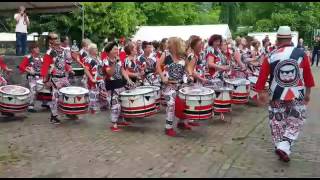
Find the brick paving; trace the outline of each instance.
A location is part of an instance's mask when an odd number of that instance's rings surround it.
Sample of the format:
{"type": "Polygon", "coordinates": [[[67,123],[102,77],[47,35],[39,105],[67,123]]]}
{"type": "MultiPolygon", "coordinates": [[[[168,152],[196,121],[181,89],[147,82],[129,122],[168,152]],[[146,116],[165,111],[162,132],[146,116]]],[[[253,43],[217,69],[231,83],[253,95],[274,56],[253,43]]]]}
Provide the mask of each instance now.
{"type": "MultiPolygon", "coordinates": [[[[194,127],[192,131],[179,132],[179,137],[171,138],[164,135],[165,112],[152,117],[143,119],[136,119],[134,126],[125,128],[122,132],[114,133],[108,129],[109,121],[109,112],[102,112],[96,115],[83,115],[78,122],[65,120],[61,125],[55,125],[49,124],[49,113],[45,111],[34,114],[23,114],[15,119],[5,119],[0,116],[0,177],[320,177],[320,153],[319,149],[320,145],[319,116],[319,91],[317,87],[313,92],[313,97],[310,107],[310,116],[299,139],[293,151],[291,163],[286,164],[279,161],[273,151],[267,119],[267,113],[266,108],[256,107],[252,105],[234,106],[231,123],[226,123],[216,120],[204,121],[201,127],[194,127]]],[[[319,77],[318,69],[314,68],[315,77],[319,77]]]]}

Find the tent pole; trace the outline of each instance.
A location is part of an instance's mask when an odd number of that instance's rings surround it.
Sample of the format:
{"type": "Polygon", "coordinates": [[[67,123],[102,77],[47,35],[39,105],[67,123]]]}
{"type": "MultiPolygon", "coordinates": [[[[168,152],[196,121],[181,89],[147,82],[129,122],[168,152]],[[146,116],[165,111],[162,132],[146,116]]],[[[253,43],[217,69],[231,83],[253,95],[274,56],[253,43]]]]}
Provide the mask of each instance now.
{"type": "Polygon", "coordinates": [[[84,25],[84,15],[85,11],[84,13],[85,9],[83,4],[82,7],[82,39],[84,39],[84,30],[85,26],[84,25]]]}

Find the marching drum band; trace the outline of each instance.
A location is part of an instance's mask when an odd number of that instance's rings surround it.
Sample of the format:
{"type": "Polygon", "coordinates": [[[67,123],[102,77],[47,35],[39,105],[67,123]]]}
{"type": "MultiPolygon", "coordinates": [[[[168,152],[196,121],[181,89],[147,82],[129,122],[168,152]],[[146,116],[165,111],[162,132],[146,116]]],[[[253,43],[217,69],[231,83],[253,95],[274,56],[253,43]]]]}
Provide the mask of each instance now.
{"type": "MultiPolygon", "coordinates": [[[[267,92],[270,88],[274,99],[281,96],[281,100],[298,95],[304,83],[298,81],[299,87],[296,91],[284,88],[283,86],[290,84],[290,72],[296,67],[294,63],[281,69],[280,80],[275,81],[274,74],[270,75],[270,68],[260,71],[262,64],[271,63],[277,59],[277,53],[284,53],[281,46],[272,47],[268,39],[263,40],[262,48],[258,40],[241,38],[237,38],[234,45],[230,40],[223,39],[221,35],[214,34],[208,39],[207,44],[198,36],[191,36],[187,42],[175,36],[165,39],[158,43],[142,41],[125,43],[123,37],[120,45],[113,41],[106,44],[103,51],[99,56],[97,45],[85,38],[82,42],[80,51],[76,46],[68,47],[69,41],[67,37],[62,37],[60,42],[57,34],[49,33],[49,49],[43,57],[40,56],[39,47],[35,44],[30,47],[31,54],[24,57],[19,67],[20,71],[27,74],[28,88],[12,85],[7,85],[2,75],[0,79],[0,109],[3,114],[12,116],[14,113],[26,111],[35,112],[34,104],[36,100],[42,101],[42,106],[50,108],[50,123],[60,124],[58,114],[63,114],[74,120],[78,119],[78,115],[89,112],[93,114],[102,110],[110,109],[111,131],[120,131],[122,126],[128,126],[133,123],[132,119],[148,117],[160,112],[160,106],[166,107],[165,134],[169,136],[176,136],[175,125],[177,119],[177,128],[191,130],[193,126],[199,126],[199,120],[211,119],[217,113],[222,121],[225,113],[232,112],[232,104],[246,104],[250,99],[256,101],[259,95],[267,92]],[[75,74],[70,63],[77,63],[84,71],[82,87],[72,85],[69,80],[75,74]],[[280,81],[285,77],[285,82],[280,81]]],[[[304,52],[294,48],[291,59],[299,59],[299,69],[308,66],[307,62],[300,60],[304,52]]],[[[1,60],[0,65],[2,71],[11,71],[1,60]]],[[[307,85],[312,87],[313,83],[312,76],[307,85]]],[[[274,108],[283,107],[278,104],[274,104],[274,108]]],[[[278,118],[277,112],[273,118],[278,118]]],[[[272,120],[275,127],[276,121],[272,120]]]]}

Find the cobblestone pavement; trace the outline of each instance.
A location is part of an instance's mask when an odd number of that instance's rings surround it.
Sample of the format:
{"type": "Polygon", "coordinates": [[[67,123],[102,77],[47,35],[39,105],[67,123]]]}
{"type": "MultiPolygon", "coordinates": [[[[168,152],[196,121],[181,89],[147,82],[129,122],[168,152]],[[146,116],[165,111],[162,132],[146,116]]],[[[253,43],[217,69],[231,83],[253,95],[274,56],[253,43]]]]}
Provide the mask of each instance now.
{"type": "MultiPolygon", "coordinates": [[[[171,138],[164,135],[165,112],[152,117],[144,119],[136,119],[134,126],[125,128],[122,132],[114,133],[108,129],[109,121],[109,115],[106,111],[95,115],[83,115],[78,122],[65,120],[61,125],[55,125],[49,124],[49,112],[21,115],[15,119],[8,119],[0,118],[0,177],[320,177],[320,150],[319,111],[319,87],[313,91],[312,101],[309,107],[310,116],[299,139],[294,148],[290,163],[286,164],[279,161],[273,151],[267,119],[267,113],[266,108],[257,107],[253,105],[233,106],[232,123],[225,123],[218,120],[212,120],[208,122],[203,122],[201,127],[193,127],[194,131],[187,131],[179,132],[180,137],[171,138]]],[[[318,68],[314,68],[315,78],[319,77],[318,68]]]]}

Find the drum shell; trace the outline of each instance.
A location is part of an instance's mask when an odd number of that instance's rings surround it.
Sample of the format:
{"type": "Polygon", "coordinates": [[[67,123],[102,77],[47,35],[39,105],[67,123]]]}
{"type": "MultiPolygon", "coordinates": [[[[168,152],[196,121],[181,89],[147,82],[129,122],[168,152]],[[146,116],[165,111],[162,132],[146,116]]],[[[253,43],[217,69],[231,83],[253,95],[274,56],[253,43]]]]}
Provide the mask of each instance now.
{"type": "Polygon", "coordinates": [[[249,81],[245,79],[240,79],[245,81],[245,84],[238,83],[227,81],[226,81],[229,87],[233,89],[233,90],[231,94],[232,102],[234,104],[245,104],[249,101],[250,85],[250,81],[249,81]]]}
{"type": "Polygon", "coordinates": [[[72,95],[64,93],[63,93],[59,91],[58,106],[59,111],[65,114],[73,115],[84,114],[88,112],[89,104],[89,98],[88,93],[77,95],[72,95]]]}
{"type": "Polygon", "coordinates": [[[17,113],[26,111],[29,105],[30,101],[30,90],[29,93],[25,95],[13,95],[1,92],[0,93],[0,108],[2,112],[6,112],[17,113]]]}
{"type": "Polygon", "coordinates": [[[45,87],[42,81],[37,81],[36,84],[36,88],[37,94],[36,96],[37,100],[42,101],[51,101],[52,99],[52,94],[51,90],[45,87]]]}
{"type": "Polygon", "coordinates": [[[232,110],[232,106],[231,93],[232,93],[231,89],[229,90],[217,89],[216,91],[215,89],[216,97],[214,100],[213,108],[214,112],[220,113],[224,113],[231,112],[232,110]]]}
{"type": "Polygon", "coordinates": [[[123,94],[121,92],[120,96],[121,108],[121,113],[122,117],[127,118],[138,118],[147,117],[155,114],[156,112],[156,103],[155,105],[156,100],[154,96],[154,92],[153,91],[148,93],[135,95],[123,94]]]}
{"type": "Polygon", "coordinates": [[[161,101],[161,92],[160,87],[154,86],[141,86],[136,88],[152,88],[154,91],[154,95],[156,107],[156,111],[158,112],[160,111],[161,101]]]}
{"type": "MultiPolygon", "coordinates": [[[[254,76],[255,77],[249,77],[250,85],[250,99],[255,100],[257,100],[257,94],[258,94],[255,88],[256,83],[258,78],[254,76]]],[[[265,87],[264,91],[265,89],[267,92],[269,85],[269,84],[270,83],[266,82],[265,87]]]]}
{"type": "Polygon", "coordinates": [[[185,101],[186,105],[184,112],[184,116],[186,119],[193,120],[204,120],[212,118],[213,112],[212,114],[213,106],[213,102],[215,98],[214,92],[213,90],[211,94],[201,95],[192,95],[185,93],[183,93],[179,91],[178,94],[178,96],[180,99],[185,101]]]}

